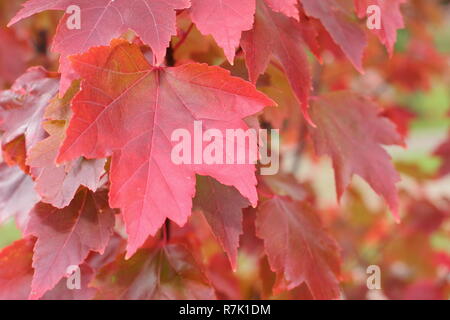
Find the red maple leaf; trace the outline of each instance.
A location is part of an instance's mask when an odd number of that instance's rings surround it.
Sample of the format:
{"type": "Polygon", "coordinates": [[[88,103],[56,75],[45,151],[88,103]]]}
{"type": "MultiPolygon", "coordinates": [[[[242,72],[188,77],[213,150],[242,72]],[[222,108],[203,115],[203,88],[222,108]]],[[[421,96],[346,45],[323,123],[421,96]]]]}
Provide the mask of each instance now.
{"type": "Polygon", "coordinates": [[[300,0],[307,15],[319,19],[334,41],[341,49],[359,72],[363,72],[362,60],[364,50],[367,44],[366,36],[363,30],[352,18],[352,11],[353,7],[350,1],[334,0],[323,0],[319,1],[315,0],[300,0]]]}
{"type": "Polygon", "coordinates": [[[74,68],[84,79],[80,93],[73,99],[72,106],[74,114],[67,130],[67,136],[60,150],[58,162],[68,161],[81,156],[89,158],[100,158],[112,155],[110,201],[111,207],[121,207],[129,237],[127,257],[131,256],[150,234],[154,235],[167,217],[183,226],[191,212],[192,201],[195,191],[195,173],[213,177],[223,184],[235,186],[244,197],[248,198],[253,205],[257,203],[255,170],[252,164],[237,165],[217,164],[175,164],[171,158],[171,151],[175,144],[170,138],[175,129],[187,129],[194,137],[194,121],[201,121],[204,129],[214,128],[224,133],[226,129],[238,129],[247,130],[247,126],[243,119],[275,103],[257,91],[253,85],[238,78],[231,77],[225,69],[198,64],[188,64],[173,68],[156,68],[147,63],[138,46],[122,41],[114,41],[111,46],[91,49],[87,54],[72,57],[74,68]]]}
{"type": "Polygon", "coordinates": [[[230,63],[233,64],[236,49],[239,45],[242,31],[251,29],[253,22],[253,16],[255,12],[255,0],[191,0],[192,4],[190,11],[192,20],[203,34],[212,34],[218,45],[224,49],[225,55],[230,63]]]}
{"type": "Polygon", "coordinates": [[[183,9],[189,7],[189,0],[93,0],[29,0],[23,4],[23,7],[9,23],[9,26],[36,13],[48,10],[66,10],[70,6],[77,5],[80,9],[80,18],[81,24],[80,28],[69,28],[67,22],[71,15],[66,13],[60,21],[53,43],[53,50],[61,54],[60,70],[63,78],[61,92],[64,93],[69,88],[71,80],[75,78],[67,60],[70,55],[84,52],[92,47],[109,44],[112,39],[120,36],[129,29],[135,31],[145,43],[150,46],[158,64],[163,61],[171,36],[176,34],[176,9],[183,9]]]}
{"type": "Polygon", "coordinates": [[[43,140],[36,143],[31,149],[27,158],[26,163],[31,169],[31,174],[34,178],[36,184],[35,188],[41,197],[41,201],[48,203],[57,208],[62,208],[69,205],[80,185],[87,186],[91,191],[96,191],[101,184],[101,177],[104,172],[105,159],[88,160],[81,157],[72,161],[67,162],[62,165],[57,165],[55,161],[60,147],[65,137],[65,131],[71,115],[70,104],[73,97],[78,90],[78,86],[75,86],[68,90],[65,96],[61,99],[56,98],[50,102],[45,111],[44,120],[42,126],[49,136],[43,140]]]}
{"type": "Polygon", "coordinates": [[[406,0],[392,0],[388,1],[384,0],[354,0],[357,14],[361,18],[367,16],[367,9],[371,6],[376,5],[380,10],[380,15],[381,29],[373,29],[371,30],[380,40],[386,47],[390,55],[392,56],[395,43],[397,39],[397,31],[404,27],[403,18],[400,9],[400,5],[406,2],[406,0]]]}
{"type": "Polygon", "coordinates": [[[311,116],[318,128],[310,128],[309,131],[313,140],[316,152],[320,155],[327,154],[332,158],[338,197],[340,198],[348,185],[353,174],[357,174],[367,181],[376,192],[385,198],[394,215],[398,218],[398,198],[395,185],[400,179],[399,175],[391,162],[391,157],[380,145],[404,145],[403,140],[396,130],[395,126],[386,118],[381,116],[379,108],[371,101],[345,91],[327,93],[317,98],[314,102],[311,109],[311,116]]]}
{"type": "Polygon", "coordinates": [[[237,256],[237,250],[239,246],[239,238],[243,231],[242,223],[243,225],[242,209],[247,207],[251,204],[246,199],[242,197],[236,189],[232,187],[222,185],[210,177],[203,177],[199,176],[197,180],[197,185],[196,196],[194,199],[194,208],[200,209],[205,217],[213,232],[227,253],[232,267],[236,270],[237,256]]]}
{"type": "Polygon", "coordinates": [[[36,143],[46,137],[41,124],[45,109],[52,98],[56,95],[58,86],[58,75],[47,71],[39,67],[33,67],[15,81],[11,89],[0,92],[0,131],[3,131],[2,142],[4,144],[8,143],[23,134],[25,135],[25,142],[27,151],[36,143]]]}
{"type": "Polygon", "coordinates": [[[316,212],[305,202],[296,202],[286,197],[276,196],[264,202],[257,208],[256,227],[256,233],[258,237],[264,240],[264,244],[271,268],[278,276],[277,291],[285,286],[290,290],[305,282],[308,286],[315,299],[337,299],[340,295],[337,276],[339,275],[340,265],[339,249],[334,239],[330,237],[324,229],[316,212]]]}
{"type": "Polygon", "coordinates": [[[289,17],[295,18],[297,21],[299,17],[297,3],[298,5],[298,0],[265,0],[265,1],[270,7],[270,8],[276,12],[279,12],[284,14],[289,17]]]}
{"type": "Polygon", "coordinates": [[[258,1],[253,29],[244,33],[242,38],[241,45],[244,51],[245,55],[246,64],[249,71],[249,78],[255,84],[260,74],[264,73],[270,60],[272,52],[280,62],[292,88],[301,106],[306,119],[310,120],[307,110],[309,106],[309,94],[312,87],[311,73],[305,49],[307,43],[311,43],[311,31],[314,39],[314,31],[308,28],[308,21],[299,22],[282,14],[274,12],[266,6],[263,1],[258,1]]]}
{"type": "Polygon", "coordinates": [[[103,268],[92,285],[99,290],[98,298],[103,299],[137,300],[172,299],[184,300],[201,299],[209,300],[215,298],[215,294],[201,268],[197,262],[184,245],[176,243],[163,246],[153,245],[140,249],[130,260],[125,260],[123,255],[118,256],[116,260],[103,268]]]}
{"type": "Polygon", "coordinates": [[[69,266],[78,266],[85,260],[91,251],[103,253],[111,236],[114,225],[114,212],[108,206],[107,195],[106,191],[99,191],[95,194],[84,188],[79,191],[68,207],[58,209],[43,203],[37,204],[30,214],[30,219],[25,234],[35,236],[37,240],[34,250],[33,261],[34,274],[31,288],[30,299],[38,299],[57,284],[66,273],[69,266]]]}

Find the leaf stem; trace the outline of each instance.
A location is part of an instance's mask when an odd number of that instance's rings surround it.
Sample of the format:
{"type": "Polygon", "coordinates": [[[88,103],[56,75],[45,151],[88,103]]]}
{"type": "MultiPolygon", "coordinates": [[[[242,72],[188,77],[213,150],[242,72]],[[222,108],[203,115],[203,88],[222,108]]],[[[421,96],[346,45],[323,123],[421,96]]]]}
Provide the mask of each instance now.
{"type": "Polygon", "coordinates": [[[175,52],[185,41],[192,30],[194,25],[192,22],[189,27],[178,42],[177,43],[173,49],[173,52],[175,52]]]}

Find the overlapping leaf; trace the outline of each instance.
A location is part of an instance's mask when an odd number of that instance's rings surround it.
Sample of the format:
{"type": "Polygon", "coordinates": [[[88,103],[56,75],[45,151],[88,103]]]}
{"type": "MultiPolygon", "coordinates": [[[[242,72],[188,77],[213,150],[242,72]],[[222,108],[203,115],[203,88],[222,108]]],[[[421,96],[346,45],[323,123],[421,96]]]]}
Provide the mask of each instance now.
{"type": "Polygon", "coordinates": [[[277,286],[281,288],[285,286],[290,290],[305,282],[316,299],[337,299],[340,295],[337,277],[340,271],[340,262],[339,249],[336,242],[324,229],[316,212],[305,202],[296,202],[286,197],[275,196],[275,197],[262,203],[258,208],[256,220],[256,232],[259,237],[264,240],[264,244],[272,270],[277,272],[279,278],[277,286]]]}
{"type": "Polygon", "coordinates": [[[129,260],[125,260],[123,256],[119,256],[116,260],[102,269],[94,283],[94,287],[99,290],[98,298],[105,299],[138,300],[181,299],[215,299],[215,294],[201,268],[187,249],[182,244],[170,244],[162,247],[154,246],[141,249],[129,260]]]}
{"type": "Polygon", "coordinates": [[[74,13],[65,14],[59,24],[53,43],[53,50],[61,54],[61,61],[60,70],[63,74],[62,93],[68,89],[74,76],[67,59],[69,55],[85,52],[91,47],[109,44],[112,39],[118,37],[125,32],[130,29],[136,32],[144,42],[150,46],[158,63],[163,61],[171,36],[176,34],[175,20],[176,16],[175,10],[187,8],[190,4],[189,0],[93,0],[30,0],[23,4],[23,7],[9,23],[11,25],[34,14],[47,10],[65,10],[74,5],[80,7],[80,18],[81,24],[80,28],[69,28],[68,20],[74,13]]]}
{"type": "Polygon", "coordinates": [[[308,22],[305,20],[300,23],[279,13],[273,12],[262,0],[257,2],[257,9],[255,17],[255,22],[252,30],[244,33],[242,38],[241,45],[245,54],[246,64],[249,71],[249,78],[255,84],[260,74],[264,73],[270,60],[272,52],[281,63],[293,90],[302,107],[302,111],[308,120],[309,118],[307,111],[309,104],[309,95],[312,85],[311,74],[307,56],[304,49],[309,41],[305,39],[307,33],[315,31],[308,29],[308,22]]]}
{"type": "Polygon", "coordinates": [[[25,141],[27,152],[34,145],[45,137],[45,132],[41,125],[45,109],[50,101],[57,94],[59,80],[58,75],[48,72],[44,69],[39,67],[34,67],[29,69],[26,73],[17,79],[10,90],[0,92],[0,131],[3,131],[2,142],[4,144],[8,143],[21,135],[25,135],[25,141]]]}
{"type": "MultiPolygon", "coordinates": [[[[135,252],[150,234],[155,234],[167,217],[182,226],[191,212],[195,183],[195,173],[211,176],[226,185],[232,185],[254,205],[257,201],[254,165],[198,164],[175,164],[171,156],[172,148],[177,144],[170,140],[175,129],[185,129],[194,137],[194,121],[202,121],[203,129],[216,128],[225,136],[225,129],[248,129],[243,119],[274,103],[262,94],[255,90],[254,86],[240,79],[231,77],[228,72],[222,69],[199,64],[188,64],[173,68],[154,68],[147,62],[137,46],[121,41],[114,41],[111,46],[92,49],[87,53],[73,58],[74,69],[84,78],[81,92],[73,99],[73,116],[67,131],[67,136],[60,150],[58,161],[68,161],[78,157],[99,158],[112,155],[110,201],[111,207],[121,207],[129,235],[128,256],[135,252]]],[[[237,152],[247,152],[243,149],[237,152]]]]}
{"type": "MultiPolygon", "coordinates": [[[[0,251],[0,299],[5,300],[24,300],[29,297],[31,290],[31,285],[34,271],[32,265],[33,250],[36,241],[34,237],[28,237],[17,241],[0,251]]],[[[89,300],[94,298],[96,290],[90,287],[89,283],[93,278],[95,270],[88,264],[84,263],[79,267],[80,283],[80,288],[69,289],[67,285],[67,281],[66,277],[62,278],[54,288],[46,293],[41,299],[44,300],[89,300]]]]}
{"type": "Polygon", "coordinates": [[[88,160],[81,157],[73,161],[60,165],[56,165],[56,158],[60,147],[65,137],[65,131],[71,114],[70,109],[70,102],[78,88],[74,87],[68,91],[63,99],[56,99],[51,102],[46,109],[44,117],[47,120],[42,124],[49,137],[35,144],[30,151],[27,159],[27,163],[31,168],[31,174],[35,178],[36,188],[43,202],[48,203],[55,207],[62,208],[69,205],[80,185],[85,186],[95,192],[100,185],[100,179],[104,171],[105,159],[92,160],[88,160]]]}
{"type": "Polygon", "coordinates": [[[319,19],[333,39],[335,43],[339,45],[342,50],[358,71],[363,72],[362,60],[364,50],[367,44],[366,36],[362,28],[352,18],[353,8],[351,1],[345,0],[323,0],[319,1],[315,0],[299,0],[308,16],[319,19]]]}
{"type": "Polygon", "coordinates": [[[24,171],[28,171],[29,165],[31,174],[36,180],[36,189],[44,202],[49,203],[57,207],[63,207],[69,204],[79,186],[84,185],[95,191],[98,186],[100,176],[103,172],[104,160],[87,160],[79,158],[58,167],[55,161],[59,147],[65,136],[65,122],[70,116],[70,102],[77,89],[71,89],[63,99],[56,99],[59,80],[57,75],[40,68],[35,67],[29,69],[26,73],[17,79],[11,89],[0,93],[0,129],[4,132],[2,138],[5,160],[10,164],[18,164],[24,171]]]}
{"type": "Polygon", "coordinates": [[[294,18],[298,20],[299,18],[298,10],[297,6],[298,0],[265,0],[266,2],[270,7],[270,8],[276,12],[284,13],[286,16],[294,18]]]}
{"type": "Polygon", "coordinates": [[[194,208],[200,209],[208,222],[213,232],[227,253],[229,257],[232,267],[236,269],[237,250],[239,246],[239,238],[243,231],[242,222],[243,224],[242,209],[250,205],[248,201],[240,195],[238,191],[231,187],[222,185],[210,177],[198,177],[196,195],[194,199],[194,208]]]}
{"type": "Polygon", "coordinates": [[[191,16],[198,29],[204,34],[212,34],[219,46],[223,48],[226,56],[230,63],[233,63],[236,48],[238,47],[242,31],[251,29],[253,22],[253,18],[255,11],[255,0],[192,0],[192,6],[190,10],[191,16]]]}
{"type": "Polygon", "coordinates": [[[317,127],[309,129],[316,151],[320,155],[327,154],[332,158],[335,176],[337,194],[340,199],[353,174],[357,174],[367,181],[375,191],[384,198],[396,216],[399,203],[395,184],[401,179],[391,162],[391,158],[381,145],[403,145],[403,140],[397,132],[394,125],[387,119],[379,115],[379,108],[371,101],[348,92],[342,91],[340,92],[333,92],[319,97],[314,101],[311,113],[312,118],[317,127]]]}
{"type": "Polygon", "coordinates": [[[42,300],[91,300],[95,297],[96,293],[95,289],[90,287],[90,282],[95,275],[95,271],[87,264],[82,264],[76,272],[79,272],[80,282],[80,288],[69,289],[67,281],[71,279],[62,278],[53,289],[47,292],[41,299],[42,300]]]}
{"type": "MultiPolygon", "coordinates": [[[[407,0],[354,0],[357,14],[361,18],[367,16],[368,7],[377,6],[380,10],[374,14],[380,13],[379,18],[381,22],[381,29],[372,29],[372,32],[375,33],[380,40],[386,47],[391,56],[397,39],[397,30],[404,27],[403,18],[400,9],[401,4],[405,3],[407,0]]],[[[369,11],[373,13],[373,11],[369,11]]]]}
{"type": "Polygon", "coordinates": [[[69,206],[63,209],[58,209],[43,203],[38,203],[31,213],[31,218],[27,227],[26,234],[35,236],[37,240],[34,250],[33,261],[34,274],[30,294],[30,299],[38,299],[55,286],[66,273],[69,266],[82,264],[91,251],[103,253],[111,235],[114,224],[114,212],[108,206],[107,195],[105,191],[92,192],[84,188],[79,191],[69,206]]]}
{"type": "Polygon", "coordinates": [[[158,62],[162,61],[171,36],[176,34],[175,21],[175,10],[189,7],[189,0],[98,0],[94,1],[88,0],[30,0],[23,4],[23,7],[9,23],[11,25],[34,14],[48,10],[60,10],[64,11],[71,6],[76,5],[81,9],[80,14],[82,24],[80,29],[74,28],[69,29],[67,21],[71,14],[65,14],[59,25],[52,48],[64,56],[87,51],[90,47],[109,44],[112,39],[117,37],[129,29],[135,31],[145,43],[151,47],[158,62]]]}

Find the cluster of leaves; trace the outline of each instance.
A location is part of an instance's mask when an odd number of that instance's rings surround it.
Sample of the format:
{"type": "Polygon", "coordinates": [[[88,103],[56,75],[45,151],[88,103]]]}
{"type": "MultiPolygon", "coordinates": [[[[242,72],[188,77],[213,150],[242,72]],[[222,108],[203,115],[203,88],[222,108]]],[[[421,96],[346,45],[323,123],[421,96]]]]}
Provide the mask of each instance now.
{"type": "MultiPolygon", "coordinates": [[[[349,298],[365,296],[365,291],[346,286],[355,276],[342,269],[342,259],[354,259],[351,253],[373,242],[376,250],[389,244],[398,227],[389,223],[385,215],[371,212],[353,186],[347,193],[353,175],[361,176],[386,203],[397,221],[403,208],[409,213],[401,227],[403,248],[395,248],[374,262],[391,266],[399,253],[412,254],[411,242],[430,244],[422,240],[445,226],[450,206],[445,200],[436,205],[426,198],[413,201],[409,193],[400,198],[396,185],[406,168],[396,168],[383,145],[404,146],[412,113],[376,95],[386,83],[410,90],[429,88],[431,75],[440,73],[448,62],[433,47],[424,33],[402,53],[393,52],[398,30],[405,26],[400,8],[404,0],[28,0],[19,9],[17,1],[0,1],[1,23],[8,21],[11,28],[0,28],[0,39],[7,49],[0,53],[0,86],[11,87],[0,92],[0,123],[2,154],[0,165],[0,224],[14,218],[24,237],[0,251],[0,299],[181,299],[248,298],[337,299],[344,293],[349,298]],[[192,132],[194,120],[201,120],[205,129],[246,129],[257,126],[280,129],[282,147],[294,147],[294,168],[273,176],[257,176],[255,165],[208,164],[176,165],[171,160],[171,133],[180,127],[192,132]],[[338,199],[348,195],[340,207],[321,212],[317,192],[309,181],[301,183],[294,177],[299,159],[325,155],[331,157],[338,199]],[[368,92],[357,86],[366,66],[387,81],[368,92]],[[364,24],[368,5],[380,6],[382,29],[369,31],[364,24]],[[81,8],[81,30],[66,27],[70,14],[59,15],[47,11],[64,11],[72,4],[81,8]],[[72,266],[80,267],[83,288],[70,291],[66,285],[67,270],[72,266]],[[53,37],[50,53],[47,48],[48,35],[53,37]],[[33,38],[34,47],[22,38],[33,38]],[[30,64],[44,65],[24,70],[30,64]]],[[[439,266],[449,269],[449,254],[423,248],[436,261],[423,277],[437,279],[439,266]]],[[[447,141],[435,153],[444,159],[438,176],[443,177],[450,171],[450,149],[447,141]]],[[[400,291],[385,291],[389,297],[404,298],[424,289],[418,285],[412,289],[405,279],[400,291]]],[[[439,278],[439,286],[423,281],[443,296],[447,283],[439,278]]],[[[411,1],[409,14],[421,12],[420,4],[411,1]]],[[[394,274],[385,284],[397,289],[394,274]]],[[[283,161],[291,156],[281,148],[283,161]]],[[[357,261],[361,266],[373,261],[369,259],[357,261]]]]}

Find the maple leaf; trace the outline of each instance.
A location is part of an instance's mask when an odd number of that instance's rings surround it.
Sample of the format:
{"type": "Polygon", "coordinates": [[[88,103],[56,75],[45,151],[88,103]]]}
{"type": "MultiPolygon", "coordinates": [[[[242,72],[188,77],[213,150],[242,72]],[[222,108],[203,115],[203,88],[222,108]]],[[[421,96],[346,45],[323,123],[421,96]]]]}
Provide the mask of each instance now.
{"type": "Polygon", "coordinates": [[[305,122],[301,110],[301,105],[293,91],[289,82],[283,70],[274,65],[270,65],[266,71],[265,76],[270,77],[270,81],[261,83],[263,78],[258,79],[258,89],[269,96],[272,99],[278,103],[278,108],[266,108],[262,115],[263,120],[269,122],[272,128],[280,128],[280,134],[283,138],[283,145],[298,145],[303,138],[305,131],[305,127],[310,124],[305,122]]]}
{"type": "Polygon", "coordinates": [[[48,203],[57,208],[62,208],[69,205],[80,185],[85,186],[95,192],[100,185],[100,180],[101,176],[104,172],[105,159],[91,160],[85,159],[81,157],[73,161],[57,166],[55,161],[60,147],[65,137],[65,131],[71,115],[70,110],[70,102],[74,95],[78,90],[76,85],[68,91],[63,99],[55,99],[48,106],[45,112],[44,118],[49,119],[43,123],[43,127],[50,136],[35,144],[30,151],[27,159],[27,163],[31,168],[31,174],[35,179],[36,184],[35,188],[41,197],[41,201],[48,203]]]}
{"type": "Polygon", "coordinates": [[[242,32],[251,29],[253,24],[253,18],[255,11],[255,0],[191,0],[192,4],[190,11],[192,20],[196,25],[202,34],[212,34],[218,45],[224,49],[225,56],[232,65],[233,63],[236,48],[238,47],[242,32]]]}
{"type": "Polygon", "coordinates": [[[298,4],[298,0],[265,0],[265,1],[273,11],[282,13],[289,17],[296,18],[294,19],[299,20],[299,16],[297,4],[298,4]]]}
{"type": "Polygon", "coordinates": [[[102,269],[93,283],[93,287],[99,290],[98,298],[105,299],[138,300],[173,299],[179,300],[208,299],[215,299],[214,291],[211,287],[202,270],[188,250],[182,244],[170,244],[162,247],[155,245],[149,248],[140,249],[131,259],[127,260],[121,255],[116,260],[102,269]]]}
{"type": "Polygon", "coordinates": [[[210,176],[224,184],[233,186],[255,206],[257,200],[255,171],[254,164],[236,165],[209,164],[176,165],[171,159],[171,151],[175,144],[170,138],[174,130],[182,128],[193,134],[194,121],[201,121],[204,129],[216,128],[224,134],[226,129],[248,129],[243,119],[262,110],[264,106],[275,105],[273,101],[257,91],[253,85],[241,79],[232,77],[223,69],[200,64],[188,64],[172,68],[154,68],[147,62],[137,46],[118,40],[109,47],[92,48],[87,54],[73,57],[73,65],[77,72],[83,76],[82,89],[72,102],[73,116],[67,131],[67,136],[61,148],[57,161],[68,161],[80,156],[92,159],[112,155],[110,201],[111,207],[121,207],[129,237],[127,257],[131,256],[149,235],[154,235],[167,218],[183,226],[191,212],[195,186],[195,173],[210,176]]]}
{"type": "MultiPolygon", "coordinates": [[[[236,49],[239,45],[239,41],[243,32],[251,29],[253,24],[255,11],[255,0],[191,0],[192,4],[190,11],[192,20],[196,25],[202,34],[211,34],[219,45],[223,50],[228,61],[233,64],[236,49]]],[[[297,0],[264,0],[273,11],[282,13],[286,16],[299,20],[299,14],[297,4],[297,0]]],[[[256,2],[262,2],[263,0],[256,0],[256,2]]]]}
{"type": "Polygon", "coordinates": [[[72,289],[68,289],[67,281],[66,277],[62,278],[53,289],[45,293],[41,300],[92,300],[95,296],[98,291],[94,288],[89,287],[90,283],[93,279],[95,275],[95,270],[85,263],[79,266],[80,288],[72,289]]]}
{"type": "Polygon", "coordinates": [[[59,81],[58,76],[40,67],[29,68],[26,73],[18,78],[14,83],[11,89],[0,92],[0,131],[3,131],[2,141],[5,145],[21,135],[25,135],[25,143],[27,151],[36,143],[46,137],[41,124],[44,112],[50,100],[56,95],[59,81]]]}
{"type": "Polygon", "coordinates": [[[31,288],[30,299],[39,299],[49,290],[53,288],[67,272],[67,267],[74,265],[80,265],[86,258],[91,251],[103,253],[111,235],[114,224],[114,212],[108,206],[106,190],[94,193],[84,188],[79,191],[68,207],[60,210],[44,203],[38,203],[31,212],[31,216],[25,234],[37,237],[37,241],[34,249],[33,262],[34,274],[31,288]]]}
{"type": "Polygon", "coordinates": [[[332,159],[338,198],[340,198],[348,185],[353,174],[357,174],[367,181],[376,192],[385,198],[389,206],[397,218],[398,201],[395,184],[401,180],[392,163],[389,155],[380,145],[404,145],[403,140],[396,130],[394,124],[379,114],[380,111],[376,104],[369,100],[348,92],[334,92],[318,97],[311,106],[311,119],[317,124],[317,128],[307,128],[313,140],[316,152],[320,155],[328,154],[332,159]]]}
{"type": "Polygon", "coordinates": [[[33,247],[35,243],[35,239],[30,238],[19,240],[0,251],[0,299],[5,300],[13,300],[26,299],[30,291],[30,285],[33,274],[33,270],[31,265],[31,261],[33,253],[33,247]]]}
{"type": "Polygon", "coordinates": [[[58,26],[53,45],[54,50],[66,56],[87,51],[91,47],[109,44],[112,39],[118,37],[129,29],[135,31],[145,43],[151,47],[158,63],[162,63],[171,36],[176,34],[175,20],[176,16],[175,10],[188,8],[190,4],[189,0],[83,0],[29,0],[23,4],[23,7],[9,23],[8,26],[37,13],[48,10],[65,10],[72,5],[77,5],[81,10],[81,28],[69,29],[66,23],[71,14],[65,14],[58,26]]]}
{"type": "Polygon", "coordinates": [[[100,176],[103,172],[104,160],[87,160],[80,158],[60,166],[56,165],[55,161],[59,147],[65,136],[65,121],[70,118],[70,101],[78,89],[74,87],[68,91],[64,98],[55,100],[57,92],[59,80],[56,75],[41,68],[30,68],[25,74],[18,78],[11,89],[0,93],[0,130],[4,130],[3,141],[3,149],[5,153],[5,160],[10,164],[18,163],[24,171],[28,172],[27,166],[31,166],[31,174],[36,180],[36,188],[43,201],[60,208],[69,204],[79,186],[84,185],[94,191],[98,186],[100,176]],[[43,119],[52,120],[43,124],[43,119]],[[25,145],[21,142],[24,137],[25,145]],[[51,134],[46,139],[47,133],[51,134]]]}
{"type": "Polygon", "coordinates": [[[34,184],[31,178],[24,173],[19,169],[15,167],[9,167],[4,163],[0,163],[0,224],[4,222],[10,218],[15,217],[20,221],[22,226],[26,222],[28,213],[39,200],[39,198],[34,189],[34,184]]]}
{"type": "Polygon", "coordinates": [[[35,145],[31,150],[27,163],[31,168],[31,173],[35,180],[35,189],[41,197],[41,201],[50,204],[55,207],[60,208],[66,207],[74,197],[78,188],[82,185],[93,191],[97,190],[101,183],[100,179],[104,171],[105,159],[91,160],[79,158],[66,164],[57,166],[55,163],[59,148],[63,141],[65,136],[65,122],[50,121],[43,124],[44,128],[50,135],[49,137],[35,145]]]}
{"type": "MultiPolygon", "coordinates": [[[[17,241],[0,251],[0,299],[5,300],[24,300],[28,298],[31,290],[31,285],[34,271],[32,267],[33,248],[36,242],[34,237],[28,237],[17,241]]],[[[42,300],[89,300],[93,298],[96,292],[95,288],[90,288],[88,284],[94,275],[93,269],[86,264],[82,264],[80,267],[81,285],[80,289],[73,290],[67,289],[67,278],[62,278],[55,287],[55,288],[47,292],[42,298],[42,300]]]]}
{"type": "Polygon", "coordinates": [[[68,57],[69,56],[61,55],[59,61],[59,66],[58,71],[59,71],[61,75],[59,89],[59,96],[62,97],[65,95],[70,88],[73,82],[79,79],[79,75],[74,71],[71,65],[71,63],[68,57]]]}
{"type": "Polygon", "coordinates": [[[371,30],[380,40],[386,47],[390,56],[392,56],[395,43],[397,39],[397,30],[403,28],[404,24],[402,14],[400,10],[400,5],[406,2],[406,0],[392,0],[388,1],[384,0],[354,0],[357,14],[359,18],[367,17],[367,8],[374,5],[378,6],[380,10],[381,29],[373,29],[371,30]]]}
{"type": "Polygon", "coordinates": [[[243,231],[242,225],[243,221],[242,214],[242,209],[247,207],[251,204],[244,198],[240,194],[235,188],[223,185],[219,183],[215,180],[209,177],[203,177],[199,176],[197,179],[197,185],[196,196],[194,199],[194,208],[200,209],[205,217],[214,234],[217,238],[228,255],[232,267],[236,270],[237,251],[239,244],[239,238],[243,231]]]}
{"type": "Polygon", "coordinates": [[[120,36],[125,32],[130,29],[136,32],[144,42],[150,46],[158,64],[163,62],[166,49],[169,44],[171,36],[176,34],[176,14],[175,10],[187,8],[190,4],[189,0],[74,0],[29,0],[23,4],[23,7],[9,23],[8,26],[37,13],[48,10],[65,10],[70,6],[76,5],[80,8],[81,28],[68,28],[67,22],[71,15],[66,13],[60,21],[53,41],[52,50],[61,54],[59,70],[62,74],[61,95],[69,88],[71,81],[77,78],[69,63],[68,56],[75,54],[85,52],[91,47],[109,44],[112,39],[120,36]]]}
{"type": "Polygon", "coordinates": [[[284,280],[278,279],[278,287],[286,286],[290,290],[305,282],[308,286],[315,299],[337,299],[340,294],[337,277],[340,271],[340,257],[338,245],[335,241],[324,229],[316,212],[305,202],[296,202],[284,197],[276,196],[264,202],[257,208],[256,227],[256,233],[258,237],[264,240],[264,245],[269,261],[272,270],[283,276],[284,280]]]}
{"type": "Polygon", "coordinates": [[[241,45],[245,55],[246,64],[249,71],[249,78],[255,84],[260,74],[264,73],[270,60],[272,53],[280,61],[295,94],[302,107],[303,113],[306,119],[310,119],[307,112],[308,106],[309,95],[312,85],[311,74],[307,56],[304,50],[305,42],[302,30],[302,24],[282,14],[274,12],[265,5],[263,1],[258,1],[253,30],[243,33],[241,45]]]}
{"type": "Polygon", "coordinates": [[[356,22],[352,21],[352,15],[351,10],[353,9],[348,0],[323,0],[319,1],[315,0],[300,0],[306,14],[311,17],[318,18],[335,42],[343,51],[348,58],[359,72],[363,72],[362,60],[364,51],[367,44],[366,36],[362,29],[356,22]]]}
{"type": "Polygon", "coordinates": [[[84,263],[88,265],[97,272],[102,268],[108,264],[114,261],[117,257],[125,252],[126,240],[119,235],[118,233],[114,232],[109,241],[107,246],[102,254],[92,251],[84,263]]]}

